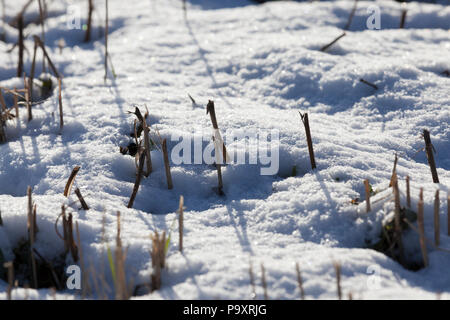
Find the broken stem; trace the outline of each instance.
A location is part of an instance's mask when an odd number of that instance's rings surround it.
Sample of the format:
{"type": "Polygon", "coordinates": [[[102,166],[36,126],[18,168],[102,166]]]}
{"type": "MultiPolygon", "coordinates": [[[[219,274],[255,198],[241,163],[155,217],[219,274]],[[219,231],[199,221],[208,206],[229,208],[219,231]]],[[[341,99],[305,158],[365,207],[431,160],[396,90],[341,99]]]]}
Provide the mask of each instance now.
{"type": "Polygon", "coordinates": [[[105,3],[105,7],[106,11],[105,16],[105,49],[104,66],[105,70],[104,81],[106,84],[107,74],[108,55],[108,41],[109,25],[108,6],[108,0],[106,0],[105,3]]]}
{"type": "Polygon", "coordinates": [[[438,247],[440,243],[440,222],[439,209],[440,205],[439,196],[439,189],[437,189],[435,194],[434,209],[434,225],[435,241],[435,245],[438,247]]]}
{"type": "Polygon", "coordinates": [[[13,262],[9,261],[11,262],[7,262],[2,266],[8,270],[8,279],[7,296],[7,300],[11,300],[12,298],[12,291],[14,284],[14,269],[13,262]]]}
{"type": "Polygon", "coordinates": [[[424,265],[426,268],[428,265],[428,258],[426,245],[424,231],[424,211],[423,192],[423,188],[421,188],[420,191],[418,206],[418,223],[419,239],[424,265]]]}
{"type": "Polygon", "coordinates": [[[89,208],[83,197],[79,188],[76,188],[75,190],[75,194],[76,194],[80,202],[83,209],[84,210],[89,210],[89,208]]]}
{"type": "Polygon", "coordinates": [[[358,0],[355,0],[354,3],[353,7],[348,19],[346,26],[345,25],[344,30],[348,30],[349,29],[353,19],[355,12],[356,12],[358,0]]]}
{"type": "Polygon", "coordinates": [[[342,300],[342,296],[341,281],[341,267],[340,263],[336,262],[333,263],[335,269],[336,277],[337,293],[339,301],[340,300],[342,300]]]}
{"type": "Polygon", "coordinates": [[[310,129],[308,116],[308,112],[303,114],[299,112],[300,116],[305,128],[306,137],[307,141],[310,158],[311,166],[313,170],[316,168],[315,158],[314,153],[313,146],[310,129]]]}
{"type": "Polygon", "coordinates": [[[184,202],[184,197],[182,196],[180,196],[179,207],[179,249],[181,253],[183,250],[183,228],[184,220],[183,222],[184,216],[183,210],[184,202]]]}
{"type": "Polygon", "coordinates": [[[297,261],[296,266],[297,280],[300,292],[301,301],[305,299],[305,294],[303,286],[303,281],[301,275],[299,264],[297,261]]]}
{"type": "Polygon", "coordinates": [[[51,60],[46,50],[45,46],[42,42],[40,38],[38,36],[34,35],[33,37],[34,39],[38,44],[40,46],[43,51],[44,55],[48,62],[54,74],[57,78],[59,78],[61,77],[55,66],[51,60]]]}
{"type": "Polygon", "coordinates": [[[448,234],[450,237],[450,194],[448,194],[447,197],[447,220],[448,234]]]}
{"type": "Polygon", "coordinates": [[[37,53],[38,43],[35,39],[34,44],[33,58],[29,80],[30,96],[30,100],[33,101],[33,84],[35,72],[36,55],[37,53]]]}
{"type": "Polygon", "coordinates": [[[90,41],[91,31],[92,20],[93,4],[92,0],[88,0],[88,12],[87,27],[85,35],[84,42],[88,42],[90,41]]]}
{"type": "Polygon", "coordinates": [[[398,185],[398,180],[397,175],[394,171],[393,180],[394,203],[395,205],[395,239],[399,251],[398,255],[398,259],[402,265],[404,260],[403,257],[403,251],[402,234],[400,206],[400,197],[398,185]]]}
{"type": "Polygon", "coordinates": [[[342,34],[333,40],[333,41],[326,45],[321,48],[320,51],[325,52],[327,50],[338,41],[346,35],[346,34],[344,31],[342,34]]]}
{"type": "Polygon", "coordinates": [[[423,135],[425,143],[425,148],[427,156],[428,161],[432,175],[433,181],[435,183],[439,183],[439,180],[436,168],[436,166],[433,153],[433,147],[431,141],[430,134],[428,130],[424,129],[423,131],[423,135]]]}
{"type": "Polygon", "coordinates": [[[378,86],[377,86],[374,84],[370,82],[365,80],[366,79],[360,78],[360,82],[361,82],[369,86],[370,86],[376,90],[378,90],[378,86]]]}
{"type": "Polygon", "coordinates": [[[396,175],[396,170],[398,159],[397,153],[395,153],[394,164],[393,168],[390,182],[389,187],[392,187],[393,185],[394,175],[396,175]]]}
{"type": "Polygon", "coordinates": [[[162,143],[162,149],[163,153],[164,161],[166,176],[167,181],[168,189],[172,189],[173,187],[172,179],[170,170],[170,166],[168,153],[166,139],[164,139],[162,143]]]}
{"type": "Polygon", "coordinates": [[[37,281],[37,268],[35,259],[32,250],[34,243],[36,233],[35,222],[36,209],[35,207],[33,211],[32,193],[32,189],[29,185],[27,189],[28,205],[28,232],[30,249],[30,253],[32,272],[32,278],[33,288],[37,289],[38,288],[37,281]]]}
{"type": "Polygon", "coordinates": [[[71,189],[73,185],[75,178],[77,174],[80,169],[80,166],[75,166],[70,175],[65,187],[64,194],[65,197],[67,197],[70,195],[71,189]]]}
{"type": "Polygon", "coordinates": [[[27,80],[24,72],[23,76],[24,88],[25,92],[24,93],[26,106],[27,106],[28,117],[28,121],[30,121],[33,119],[32,114],[32,105],[30,97],[31,95],[31,91],[29,86],[29,82],[27,80]]]}
{"type": "Polygon", "coordinates": [[[23,57],[24,47],[23,22],[23,15],[18,15],[18,20],[19,38],[18,41],[19,51],[18,64],[17,73],[17,77],[21,77],[23,72],[23,57]]]}
{"type": "Polygon", "coordinates": [[[403,9],[401,15],[401,19],[399,28],[402,29],[404,28],[405,22],[406,21],[407,9],[403,9]]]}
{"type": "Polygon", "coordinates": [[[60,123],[60,129],[62,129],[64,125],[63,114],[62,96],[62,82],[61,78],[58,78],[58,82],[59,94],[58,98],[59,104],[60,123]]]}
{"type": "Polygon", "coordinates": [[[264,292],[264,299],[266,300],[270,299],[268,297],[267,286],[265,270],[264,265],[261,263],[262,282],[262,284],[264,292]]]}
{"type": "Polygon", "coordinates": [[[145,175],[147,178],[152,171],[152,163],[151,158],[150,143],[149,132],[150,130],[146,122],[145,116],[142,120],[143,131],[144,135],[144,144],[146,155],[146,170],[145,175]]]}
{"type": "Polygon", "coordinates": [[[366,213],[370,212],[371,211],[370,200],[370,188],[369,181],[370,180],[366,179],[364,181],[365,188],[366,206],[366,213]]]}
{"type": "Polygon", "coordinates": [[[411,204],[410,191],[410,180],[409,176],[406,176],[406,202],[407,208],[411,208],[411,204]]]}
{"type": "Polygon", "coordinates": [[[143,169],[145,161],[145,152],[141,152],[139,158],[139,163],[138,170],[136,178],[131,197],[127,206],[128,208],[132,208],[136,195],[139,189],[140,183],[142,176],[143,169]]]}

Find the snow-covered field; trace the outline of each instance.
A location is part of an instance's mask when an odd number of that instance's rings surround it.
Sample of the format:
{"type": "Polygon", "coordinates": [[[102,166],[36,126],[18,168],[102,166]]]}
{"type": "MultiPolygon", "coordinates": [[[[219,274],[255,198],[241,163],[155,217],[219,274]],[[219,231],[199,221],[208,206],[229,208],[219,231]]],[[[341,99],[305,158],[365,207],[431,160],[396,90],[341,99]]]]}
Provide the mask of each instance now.
{"type": "MultiPolygon", "coordinates": [[[[242,0],[187,0],[187,20],[183,13],[181,0],[109,1],[109,51],[117,77],[110,75],[104,84],[104,39],[100,36],[104,23],[104,0],[95,1],[93,42],[83,44],[84,30],[67,28],[79,9],[82,25],[87,17],[87,2],[48,1],[45,41],[48,51],[63,79],[64,128],[60,132],[57,92],[43,103],[33,107],[33,120],[27,121],[25,108],[20,108],[20,120],[8,120],[6,127],[7,142],[0,146],[0,207],[3,224],[0,228],[0,248],[6,261],[14,259],[13,249],[27,233],[27,186],[32,186],[39,230],[34,247],[49,261],[65,250],[55,231],[55,221],[65,203],[78,223],[86,268],[104,277],[108,297],[115,298],[102,227],[110,248],[116,247],[117,210],[121,212],[122,242],[127,249],[126,272],[128,283],[149,283],[152,272],[150,235],[155,231],[173,230],[160,290],[135,297],[145,299],[249,299],[253,296],[248,266],[253,265],[257,298],[262,300],[261,263],[265,267],[269,299],[300,299],[295,264],[299,262],[306,299],[336,299],[335,262],[341,264],[343,294],[358,299],[421,299],[450,298],[450,240],[447,229],[447,201],[450,179],[450,77],[444,73],[450,69],[450,7],[445,0],[434,4],[409,2],[405,28],[398,29],[402,7],[395,1],[360,1],[348,34],[324,53],[319,49],[342,33],[354,1],[292,2],[272,2],[259,5],[242,0]],[[212,122],[206,112],[207,100],[214,100],[219,128],[224,136],[245,132],[279,131],[279,169],[276,175],[260,175],[261,164],[230,164],[222,168],[225,197],[211,189],[217,185],[217,171],[209,164],[170,164],[174,188],[168,191],[162,154],[158,148],[152,151],[153,172],[142,181],[132,210],[126,207],[137,175],[134,158],[120,153],[118,148],[130,143],[135,105],[148,110],[152,138],[158,141],[157,130],[168,142],[169,153],[178,142],[171,137],[210,136],[212,122]],[[440,188],[440,249],[428,244],[429,267],[412,272],[382,253],[367,248],[367,240],[377,241],[383,219],[394,207],[389,186],[395,153],[399,156],[397,170],[403,207],[405,203],[405,176],[411,177],[412,208],[416,211],[420,187],[424,188],[426,238],[434,240],[433,205],[435,190],[440,188]],[[82,167],[75,180],[91,210],[82,211],[75,195],[63,197],[64,187],[74,166],[82,167]],[[440,184],[433,183],[425,152],[422,129],[430,130],[440,184]],[[298,112],[308,112],[317,166],[317,170],[311,170],[304,128],[298,112]],[[368,178],[380,201],[366,214],[364,203],[353,205],[351,199],[365,199],[363,180],[368,178]],[[177,210],[180,194],[185,200],[183,253],[178,252],[177,210]],[[366,24],[371,4],[381,8],[381,30],[368,30],[366,24]],[[358,80],[362,78],[378,86],[378,91],[358,80]],[[66,44],[61,53],[57,43],[63,37],[66,44]],[[192,105],[188,93],[198,102],[192,105]]],[[[17,49],[7,52],[18,39],[17,29],[6,25],[6,42],[0,41],[0,87],[23,87],[23,81],[16,77],[17,49]]],[[[32,34],[40,35],[40,25],[30,24],[26,28],[24,72],[30,73],[33,48],[32,34]]],[[[53,294],[50,289],[17,289],[12,292],[12,299],[49,299],[53,294]]],[[[418,235],[411,231],[404,246],[421,258],[418,235]]],[[[6,19],[12,19],[26,1],[6,1],[6,19]]],[[[59,290],[58,299],[79,299],[80,290],[59,290]]],[[[226,145],[245,154],[245,138],[226,145]]],[[[38,17],[37,0],[25,13],[29,20],[38,17]]],[[[0,299],[6,299],[8,283],[0,279],[0,299]]],[[[93,298],[103,297],[92,281],[93,298]]],[[[39,54],[35,74],[43,72],[39,54]]],[[[7,105],[13,99],[6,95],[7,105]]]]}

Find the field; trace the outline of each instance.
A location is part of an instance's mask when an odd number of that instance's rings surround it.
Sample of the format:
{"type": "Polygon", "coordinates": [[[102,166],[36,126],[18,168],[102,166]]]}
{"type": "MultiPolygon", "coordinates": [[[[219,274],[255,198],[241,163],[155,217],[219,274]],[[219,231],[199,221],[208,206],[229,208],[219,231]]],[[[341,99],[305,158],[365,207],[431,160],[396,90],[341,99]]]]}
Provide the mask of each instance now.
{"type": "Polygon", "coordinates": [[[3,1],[0,29],[0,101],[1,113],[0,148],[0,299],[426,299],[450,299],[450,94],[450,7],[448,1],[398,3],[390,0],[364,1],[274,1],[260,4],[244,0],[93,0],[91,15],[88,1],[42,0],[3,1]],[[231,159],[221,166],[224,145],[231,159]]]}

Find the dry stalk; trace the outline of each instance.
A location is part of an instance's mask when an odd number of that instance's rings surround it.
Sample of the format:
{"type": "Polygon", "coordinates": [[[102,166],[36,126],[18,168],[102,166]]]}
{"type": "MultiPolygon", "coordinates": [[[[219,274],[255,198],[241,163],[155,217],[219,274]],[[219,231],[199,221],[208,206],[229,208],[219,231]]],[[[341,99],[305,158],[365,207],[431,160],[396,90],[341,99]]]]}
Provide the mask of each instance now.
{"type": "Polygon", "coordinates": [[[94,8],[93,4],[93,0],[88,0],[88,12],[87,27],[85,35],[84,42],[89,42],[90,40],[91,35],[92,17],[92,13],[94,8]]]}
{"type": "Polygon", "coordinates": [[[325,52],[327,50],[333,45],[346,35],[346,34],[344,31],[342,34],[333,40],[333,41],[326,45],[321,48],[320,51],[325,52]]]}
{"type": "Polygon", "coordinates": [[[226,163],[229,158],[225,144],[223,141],[216,141],[215,134],[217,134],[219,139],[220,134],[216,116],[214,102],[210,99],[206,109],[207,115],[209,112],[214,132],[213,139],[216,155],[216,165],[218,176],[218,184],[217,191],[219,195],[224,195],[223,190],[223,184],[221,168],[222,163],[226,163]],[[219,147],[220,143],[222,147],[222,151],[219,147]]]}
{"type": "Polygon", "coordinates": [[[67,246],[70,250],[70,252],[74,262],[78,262],[78,249],[76,244],[74,240],[73,229],[73,217],[71,213],[69,213],[68,218],[63,217],[63,222],[65,225],[67,238],[65,239],[67,243],[67,246]]]}
{"type": "Polygon", "coordinates": [[[5,130],[4,128],[6,124],[6,120],[4,118],[4,112],[5,114],[7,110],[6,105],[3,97],[2,90],[1,88],[0,91],[0,102],[2,110],[1,112],[0,119],[0,143],[3,143],[7,141],[6,136],[5,130]]]}
{"type": "Polygon", "coordinates": [[[254,275],[252,262],[250,260],[249,271],[250,282],[252,289],[252,293],[251,295],[252,299],[256,299],[256,292],[255,279],[254,275]]]}
{"type": "Polygon", "coordinates": [[[17,21],[18,22],[19,36],[18,42],[19,50],[18,64],[17,71],[17,77],[21,77],[23,73],[23,63],[24,43],[24,39],[23,30],[24,26],[23,21],[23,16],[24,15],[20,14],[17,21]]]}
{"type": "Polygon", "coordinates": [[[70,175],[65,187],[64,194],[65,197],[67,197],[70,195],[73,184],[75,180],[75,178],[77,174],[80,169],[80,166],[75,166],[70,175]]]}
{"type": "Polygon", "coordinates": [[[423,131],[423,135],[425,143],[425,148],[429,165],[431,170],[433,181],[435,183],[439,183],[439,180],[436,168],[436,166],[433,153],[433,149],[434,149],[431,142],[430,134],[428,130],[424,129],[423,131]]]}
{"type": "Polygon", "coordinates": [[[366,179],[364,181],[365,188],[366,206],[366,213],[367,213],[371,211],[370,198],[370,188],[369,181],[370,180],[366,179]]]}
{"type": "Polygon", "coordinates": [[[265,270],[263,263],[261,263],[262,282],[262,284],[264,292],[264,299],[267,300],[269,299],[268,296],[267,286],[265,270]]]}
{"type": "Polygon", "coordinates": [[[3,265],[8,271],[8,279],[7,296],[7,300],[12,300],[12,290],[14,286],[14,269],[13,262],[9,261],[11,262],[7,262],[3,265]]]}
{"type": "Polygon", "coordinates": [[[355,0],[354,5],[348,19],[346,26],[345,25],[344,30],[348,30],[349,29],[353,19],[355,12],[356,12],[358,0],[355,0]]]}
{"type": "Polygon", "coordinates": [[[424,266],[427,267],[428,265],[428,259],[424,230],[424,211],[423,192],[423,188],[421,188],[420,191],[418,206],[418,224],[419,238],[422,255],[424,263],[424,266]]]}
{"type": "Polygon", "coordinates": [[[139,164],[136,178],[132,193],[129,201],[127,206],[128,208],[132,208],[135,198],[139,189],[140,183],[142,177],[143,169],[145,161],[145,152],[141,152],[139,158],[139,164]]]}
{"type": "Polygon", "coordinates": [[[305,299],[305,294],[303,286],[303,282],[299,265],[299,264],[297,261],[296,266],[297,280],[300,292],[301,301],[305,299]]]}
{"type": "Polygon", "coordinates": [[[183,211],[184,207],[184,198],[181,194],[179,204],[179,249],[181,253],[183,250],[183,233],[184,215],[183,211]]]}
{"type": "Polygon", "coordinates": [[[395,153],[394,164],[391,176],[389,187],[392,187],[393,185],[394,175],[396,175],[396,169],[398,161],[398,158],[397,153],[395,153]]]}
{"type": "Polygon", "coordinates": [[[30,97],[31,92],[30,88],[29,83],[26,78],[25,73],[23,75],[24,86],[24,90],[25,102],[27,107],[28,117],[28,121],[30,121],[33,119],[32,114],[32,105],[30,97]]]}
{"type": "MultiPolygon", "coordinates": [[[[67,233],[66,220],[65,206],[63,205],[62,204],[61,211],[62,220],[63,228],[63,236],[61,237],[64,243],[64,247],[65,255],[67,255],[69,248],[67,239],[68,237],[67,233]]],[[[58,235],[60,234],[57,231],[56,225],[57,225],[58,220],[57,218],[55,225],[55,229],[58,235]]]]}
{"type": "Polygon", "coordinates": [[[151,254],[152,262],[153,272],[151,276],[151,287],[152,291],[160,289],[161,285],[161,272],[165,265],[165,254],[166,234],[164,230],[160,237],[159,232],[155,231],[154,235],[151,236],[152,242],[152,250],[151,254]]]}
{"type": "Polygon", "coordinates": [[[450,237],[450,194],[448,194],[447,197],[447,219],[448,227],[447,225],[448,229],[448,234],[450,237]]]}
{"type": "Polygon", "coordinates": [[[36,234],[39,230],[38,226],[37,225],[37,211],[36,204],[34,204],[33,209],[32,219],[32,223],[33,229],[34,239],[36,238],[36,234]]]}
{"type": "Polygon", "coordinates": [[[34,40],[42,50],[46,59],[56,78],[61,78],[61,77],[58,71],[50,58],[50,57],[47,52],[47,49],[45,49],[45,45],[43,44],[41,39],[38,36],[34,35],[33,38],[34,40]]]}
{"type": "Polygon", "coordinates": [[[3,116],[0,116],[0,143],[5,143],[7,140],[5,131],[4,127],[5,125],[5,121],[3,120],[3,116]]]}
{"type": "MultiPolygon", "coordinates": [[[[152,163],[151,158],[150,143],[149,132],[150,130],[147,124],[146,119],[147,113],[146,116],[142,118],[142,121],[141,121],[143,129],[144,137],[144,144],[146,155],[146,170],[145,175],[147,178],[152,171],[152,163]]],[[[136,135],[135,133],[135,137],[137,138],[136,135]]]]}
{"type": "Polygon", "coordinates": [[[167,181],[168,189],[173,189],[173,184],[170,170],[169,155],[168,157],[167,143],[165,138],[162,143],[162,146],[164,161],[166,176],[167,181]]]}
{"type": "Polygon", "coordinates": [[[62,129],[64,125],[63,114],[62,94],[62,82],[61,78],[58,78],[58,86],[59,90],[58,95],[59,106],[60,124],[60,129],[62,129]]]}
{"type": "Polygon", "coordinates": [[[108,0],[105,0],[105,7],[106,11],[105,16],[105,49],[104,66],[105,70],[104,81],[106,84],[107,75],[108,57],[108,41],[109,25],[108,6],[108,0]]]}
{"type": "Polygon", "coordinates": [[[399,28],[402,29],[403,29],[405,24],[407,12],[407,9],[403,9],[401,15],[400,25],[399,28]]]}
{"type": "Polygon", "coordinates": [[[89,207],[85,201],[83,197],[79,188],[76,188],[75,191],[75,193],[79,200],[84,211],[85,210],[89,210],[89,207]]]}
{"type": "MultiPolygon", "coordinates": [[[[207,114],[209,113],[214,131],[218,131],[219,130],[215,109],[214,101],[210,100],[209,99],[206,110],[207,114]]],[[[224,163],[228,162],[229,158],[225,144],[223,141],[219,141],[222,143],[222,161],[217,162],[224,163]]],[[[216,148],[216,152],[220,153],[219,152],[219,148],[216,148]]],[[[215,138],[213,136],[213,142],[215,138]]]]}
{"type": "Polygon", "coordinates": [[[19,118],[19,114],[18,101],[17,90],[15,86],[14,90],[13,99],[14,106],[13,106],[15,110],[15,116],[18,122],[19,118]]]}
{"type": "Polygon", "coordinates": [[[116,280],[115,286],[116,290],[116,294],[115,296],[116,300],[128,300],[130,295],[127,286],[126,282],[125,265],[126,254],[124,252],[120,234],[121,232],[120,216],[120,212],[117,212],[117,230],[116,243],[115,258],[116,280]]]}
{"type": "Polygon", "coordinates": [[[374,84],[370,82],[365,80],[366,79],[360,78],[360,82],[361,82],[373,88],[373,89],[378,90],[378,86],[377,86],[374,84]]]}
{"type": "Polygon", "coordinates": [[[183,10],[184,18],[187,19],[187,11],[186,0],[183,0],[182,6],[183,10]]]}
{"type": "Polygon", "coordinates": [[[79,252],[80,268],[81,268],[82,278],[82,298],[84,299],[87,295],[87,294],[90,290],[88,279],[87,269],[85,268],[85,264],[83,254],[79,229],[78,223],[77,220],[75,224],[76,226],[77,244],[79,252]]]}
{"type": "Polygon", "coordinates": [[[61,77],[58,71],[52,61],[46,50],[45,46],[41,40],[38,36],[34,35],[33,38],[36,43],[37,41],[37,43],[42,50],[45,57],[56,78],[61,78],[61,77]]]}
{"type": "Polygon", "coordinates": [[[1,87],[0,89],[0,101],[2,112],[4,112],[8,109],[7,108],[3,95],[1,87]]]}
{"type": "Polygon", "coordinates": [[[342,300],[342,296],[341,281],[341,267],[340,263],[336,262],[333,262],[334,267],[336,275],[336,279],[337,291],[338,299],[341,300],[342,300]]]}
{"type": "Polygon", "coordinates": [[[312,140],[309,123],[308,114],[309,113],[305,113],[303,114],[299,112],[300,116],[305,128],[306,137],[307,141],[310,158],[311,165],[312,169],[315,169],[316,167],[314,152],[313,147],[312,140]]]}
{"type": "Polygon", "coordinates": [[[439,195],[439,189],[437,189],[435,194],[434,209],[434,225],[435,245],[438,246],[439,246],[440,242],[440,221],[439,210],[440,206],[439,195]]]}
{"type": "Polygon", "coordinates": [[[0,34],[0,40],[5,41],[6,39],[6,31],[5,27],[6,23],[5,4],[5,0],[1,0],[2,14],[1,22],[2,26],[2,32],[0,34]]]}
{"type": "Polygon", "coordinates": [[[28,214],[27,225],[29,241],[32,272],[32,278],[33,288],[38,289],[37,272],[37,267],[35,259],[32,251],[34,244],[37,230],[36,225],[36,207],[33,208],[32,195],[32,190],[29,185],[27,189],[28,205],[28,214]]]}
{"type": "Polygon", "coordinates": [[[57,275],[53,267],[52,263],[47,260],[40,254],[36,248],[33,248],[33,253],[37,255],[37,256],[49,269],[53,279],[54,283],[59,290],[62,290],[62,287],[57,275]]]}
{"type": "MultiPolygon", "coordinates": [[[[40,17],[41,31],[42,37],[42,41],[45,45],[45,14],[44,10],[43,5],[41,2],[41,0],[38,0],[39,10],[40,17]]],[[[43,64],[43,72],[45,73],[46,71],[46,67],[44,58],[42,62],[43,64]]]]}
{"type": "Polygon", "coordinates": [[[36,56],[37,54],[38,44],[36,40],[34,42],[34,47],[33,56],[30,74],[29,81],[30,95],[30,100],[33,101],[33,87],[35,72],[36,56]]]}
{"type": "Polygon", "coordinates": [[[411,208],[411,204],[410,189],[410,180],[409,176],[406,176],[406,202],[407,208],[411,208]]]}
{"type": "Polygon", "coordinates": [[[399,252],[398,259],[402,265],[404,260],[403,257],[403,251],[402,234],[400,206],[400,195],[398,185],[398,180],[397,175],[394,171],[393,188],[394,195],[395,213],[394,221],[395,223],[395,241],[397,245],[399,252]]]}
{"type": "Polygon", "coordinates": [[[55,225],[55,230],[59,238],[63,240],[64,244],[65,256],[70,251],[74,262],[78,262],[78,248],[75,242],[73,232],[73,218],[71,213],[69,213],[68,217],[66,216],[65,207],[63,204],[61,207],[61,213],[56,220],[55,225]],[[57,229],[57,225],[58,223],[59,217],[62,217],[62,222],[63,236],[61,236],[57,229]]]}

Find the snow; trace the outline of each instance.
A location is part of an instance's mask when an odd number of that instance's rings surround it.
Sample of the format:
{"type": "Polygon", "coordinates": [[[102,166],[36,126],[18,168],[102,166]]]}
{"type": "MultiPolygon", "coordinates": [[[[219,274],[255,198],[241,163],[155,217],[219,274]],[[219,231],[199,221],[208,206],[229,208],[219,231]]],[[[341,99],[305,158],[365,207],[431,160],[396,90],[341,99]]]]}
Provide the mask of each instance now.
{"type": "MultiPolygon", "coordinates": [[[[398,29],[402,7],[394,1],[360,1],[351,27],[346,36],[325,53],[318,50],[341,34],[354,1],[312,2],[275,2],[256,5],[248,1],[187,1],[187,22],[182,13],[182,2],[174,0],[110,2],[109,52],[118,78],[103,82],[104,43],[101,36],[104,10],[101,0],[94,14],[95,42],[83,44],[84,31],[67,29],[69,1],[51,1],[46,27],[46,49],[63,76],[64,127],[60,133],[57,92],[42,104],[33,107],[33,121],[27,122],[25,108],[20,108],[21,121],[8,121],[6,131],[8,142],[0,146],[0,207],[4,225],[0,227],[0,247],[7,259],[13,258],[12,248],[26,234],[27,186],[32,186],[38,215],[36,247],[48,260],[63,252],[63,244],[53,229],[64,202],[79,225],[85,261],[113,287],[102,235],[103,222],[109,247],[114,248],[118,210],[122,218],[122,240],[127,250],[127,278],[137,284],[148,282],[152,272],[150,235],[156,230],[172,230],[172,239],[167,258],[168,268],[163,272],[161,289],[135,299],[251,299],[249,268],[251,261],[256,279],[257,298],[263,298],[260,263],[264,263],[270,299],[299,299],[295,263],[300,265],[307,299],[336,299],[334,261],[342,264],[342,287],[345,297],[351,292],[355,299],[420,299],[449,298],[450,255],[429,245],[429,266],[413,273],[383,254],[366,248],[365,239],[378,237],[382,219],[394,209],[392,201],[384,201],[367,214],[364,203],[356,206],[349,203],[353,198],[365,199],[363,180],[368,178],[374,190],[384,190],[374,197],[390,196],[389,184],[395,153],[399,155],[398,167],[402,206],[405,202],[405,176],[411,176],[412,209],[417,208],[419,189],[424,188],[426,238],[434,239],[433,206],[435,190],[440,188],[441,247],[450,249],[450,238],[447,234],[447,197],[450,180],[450,78],[441,73],[450,69],[450,7],[444,4],[409,3],[405,29],[398,29]],[[170,137],[203,137],[205,148],[212,131],[210,119],[205,110],[208,100],[214,100],[219,127],[228,148],[247,154],[244,138],[228,144],[226,136],[247,130],[280,132],[278,175],[260,175],[263,164],[230,164],[222,168],[225,197],[219,197],[212,188],[218,185],[215,167],[205,164],[171,164],[174,189],[167,189],[162,153],[157,149],[152,151],[153,173],[142,181],[133,209],[126,208],[135,180],[135,160],[118,152],[131,141],[134,105],[148,106],[151,135],[157,142],[156,128],[168,144],[169,152],[178,143],[170,137]],[[74,195],[65,199],[62,191],[74,166],[82,166],[75,180],[91,210],[81,211],[74,195]],[[430,130],[440,183],[434,185],[423,148],[422,129],[430,130]],[[304,130],[298,111],[308,112],[317,166],[312,172],[304,130]],[[185,198],[184,251],[179,253],[177,224],[173,227],[180,194],[185,198]],[[366,29],[367,8],[374,3],[381,8],[381,30],[366,29]],[[67,45],[60,55],[57,43],[62,37],[67,45]],[[377,85],[378,91],[360,82],[360,77],[377,85]],[[295,165],[298,176],[290,176],[295,165]],[[197,101],[192,105],[188,93],[197,101]]],[[[6,52],[17,38],[17,30],[7,26],[7,42],[0,42],[0,87],[23,87],[22,80],[15,78],[17,51],[6,52]]],[[[50,289],[17,289],[12,292],[15,299],[53,299],[50,289]]],[[[31,70],[32,34],[40,35],[40,25],[31,24],[25,29],[27,34],[24,70],[31,70]]],[[[56,294],[57,299],[79,299],[79,292],[67,289],[56,294]]],[[[7,0],[6,17],[13,18],[21,6],[7,0]]],[[[7,284],[0,279],[0,299],[5,299],[7,284]]],[[[418,236],[409,236],[411,248],[418,250],[418,236]]],[[[87,10],[85,2],[79,5],[83,24],[87,10]]],[[[39,10],[31,5],[26,16],[31,18],[39,10]]],[[[42,72],[41,63],[37,64],[36,75],[42,72]]]]}

